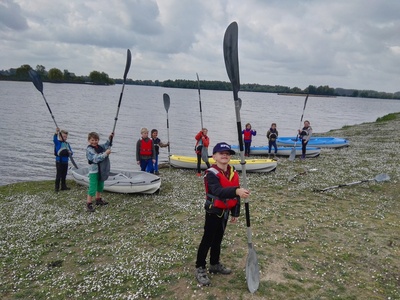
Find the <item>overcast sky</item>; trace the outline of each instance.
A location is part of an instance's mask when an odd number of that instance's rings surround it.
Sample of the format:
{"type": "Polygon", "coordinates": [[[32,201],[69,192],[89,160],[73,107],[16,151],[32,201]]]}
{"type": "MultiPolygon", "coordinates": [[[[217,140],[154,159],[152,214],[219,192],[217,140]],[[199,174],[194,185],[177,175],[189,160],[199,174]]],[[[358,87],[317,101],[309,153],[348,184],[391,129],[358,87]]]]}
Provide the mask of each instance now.
{"type": "Polygon", "coordinates": [[[62,71],[66,69],[78,75],[87,75],[94,70],[107,73],[111,78],[122,78],[125,66],[127,48],[132,51],[132,63],[128,78],[157,80],[178,79],[196,80],[196,72],[202,80],[216,80],[229,81],[225,69],[222,46],[225,30],[233,20],[239,24],[239,49],[240,79],[242,83],[254,83],[304,88],[308,85],[338,87],[389,92],[400,92],[400,0],[394,0],[112,0],[0,0],[0,70],[5,70],[27,64],[34,68],[41,64],[48,70],[55,67],[62,71]]]}

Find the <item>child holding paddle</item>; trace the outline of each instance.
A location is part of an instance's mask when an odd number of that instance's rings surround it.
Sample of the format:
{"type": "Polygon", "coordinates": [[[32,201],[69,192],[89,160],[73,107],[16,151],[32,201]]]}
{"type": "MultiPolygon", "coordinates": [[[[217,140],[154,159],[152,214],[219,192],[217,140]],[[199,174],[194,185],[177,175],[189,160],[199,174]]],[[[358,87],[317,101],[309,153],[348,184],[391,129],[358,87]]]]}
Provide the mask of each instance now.
{"type": "Polygon", "coordinates": [[[213,157],[216,163],[212,167],[207,170],[204,179],[206,196],[205,209],[205,221],[203,237],[199,246],[197,254],[195,276],[200,285],[206,286],[211,284],[207,274],[206,263],[207,254],[210,250],[210,261],[209,272],[222,274],[226,275],[231,273],[230,269],[221,264],[220,259],[221,245],[223,238],[229,215],[231,213],[231,223],[236,222],[240,212],[240,198],[246,198],[251,194],[248,190],[240,187],[239,180],[239,176],[234,167],[229,165],[231,157],[235,153],[227,143],[222,142],[215,145],[213,149],[213,157]]]}
{"type": "Polygon", "coordinates": [[[104,181],[107,179],[109,170],[109,159],[108,157],[111,153],[110,145],[114,135],[112,132],[105,144],[99,145],[99,134],[95,132],[90,132],[88,135],[88,144],[86,151],[86,155],[89,165],[89,184],[87,198],[87,212],[94,212],[95,210],[93,206],[93,197],[95,197],[95,204],[103,206],[109,204],[101,198],[101,194],[104,189],[104,181]]]}
{"type": "Polygon", "coordinates": [[[67,190],[71,189],[66,185],[66,179],[68,168],[69,156],[73,154],[72,150],[69,143],[67,141],[68,136],[68,132],[64,130],[60,130],[57,126],[56,131],[53,137],[54,149],[54,154],[56,157],[56,173],[55,188],[55,192],[58,192],[60,189],[60,182],[61,184],[61,190],[67,190]]]}
{"type": "Polygon", "coordinates": [[[152,129],[151,132],[151,137],[154,145],[155,151],[155,163],[153,164],[149,164],[146,170],[148,172],[156,174],[154,175],[159,175],[158,162],[159,151],[160,147],[166,147],[170,144],[168,143],[170,142],[164,143],[158,138],[158,130],[156,129],[152,129]]]}
{"type": "Polygon", "coordinates": [[[250,123],[247,123],[244,130],[242,130],[243,137],[244,143],[245,152],[245,156],[249,156],[250,154],[250,149],[252,140],[252,136],[256,136],[256,132],[254,129],[253,131],[250,123]]]}
{"type": "Polygon", "coordinates": [[[304,120],[304,126],[300,131],[300,129],[298,130],[302,143],[302,154],[301,159],[305,159],[306,155],[306,147],[312,135],[312,126],[311,128],[310,123],[307,119],[305,122],[304,120]]]}
{"type": "Polygon", "coordinates": [[[199,178],[201,175],[201,160],[203,159],[209,169],[210,165],[208,161],[208,148],[210,140],[209,139],[208,135],[208,131],[206,128],[202,128],[202,130],[197,133],[195,137],[196,141],[195,150],[197,157],[197,174],[196,174],[199,178]]]}

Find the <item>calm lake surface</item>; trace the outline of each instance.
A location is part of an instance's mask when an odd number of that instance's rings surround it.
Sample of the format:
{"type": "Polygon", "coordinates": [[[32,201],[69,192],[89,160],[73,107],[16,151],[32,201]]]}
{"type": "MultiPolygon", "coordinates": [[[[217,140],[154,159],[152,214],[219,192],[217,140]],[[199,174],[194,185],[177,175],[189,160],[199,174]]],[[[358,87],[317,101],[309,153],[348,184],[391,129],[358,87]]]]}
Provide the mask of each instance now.
{"type": "MultiPolygon", "coordinates": [[[[170,154],[194,155],[194,137],[201,127],[198,90],[194,90],[126,85],[124,91],[114,137],[111,159],[112,168],[128,170],[138,170],[135,155],[135,145],[140,136],[140,127],[154,128],[158,129],[160,139],[165,142],[169,139],[171,143],[170,154]],[[167,131],[167,114],[163,102],[163,93],[170,95],[170,107],[168,111],[169,129],[167,131]]],[[[0,128],[2,136],[2,147],[0,153],[0,185],[24,181],[51,179],[55,178],[55,164],[52,139],[56,128],[42,96],[30,82],[14,82],[0,81],[0,128]]],[[[102,86],[44,83],[44,94],[59,127],[69,131],[69,140],[74,152],[74,158],[78,166],[86,166],[85,150],[87,145],[87,134],[92,131],[100,133],[100,143],[105,142],[114,125],[122,85],[110,86],[102,86]]],[[[315,132],[321,133],[348,125],[374,121],[378,118],[389,113],[400,112],[400,101],[396,100],[367,99],[342,97],[331,98],[309,97],[303,120],[309,119],[315,132]]],[[[305,98],[294,96],[280,96],[275,94],[238,92],[242,102],[241,115],[242,127],[249,121],[258,134],[253,139],[253,145],[265,145],[267,141],[265,135],[272,122],[276,122],[280,136],[294,136],[299,126],[305,98]]],[[[232,92],[201,90],[201,96],[203,123],[208,128],[212,148],[217,142],[224,141],[233,144],[238,144],[237,138],[235,110],[232,92]]],[[[160,161],[168,161],[168,148],[161,148],[160,161]]]]}

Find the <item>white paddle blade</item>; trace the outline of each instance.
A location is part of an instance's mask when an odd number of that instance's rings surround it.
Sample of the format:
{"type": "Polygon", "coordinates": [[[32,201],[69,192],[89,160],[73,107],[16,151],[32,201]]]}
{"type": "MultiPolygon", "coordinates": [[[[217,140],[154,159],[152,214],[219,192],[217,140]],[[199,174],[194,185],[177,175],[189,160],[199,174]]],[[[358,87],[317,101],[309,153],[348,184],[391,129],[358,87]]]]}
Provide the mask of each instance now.
{"type": "Polygon", "coordinates": [[[386,174],[381,174],[377,175],[374,179],[375,179],[375,181],[379,182],[388,181],[390,180],[390,176],[386,174]]]}
{"type": "Polygon", "coordinates": [[[294,161],[295,159],[296,153],[296,149],[294,146],[291,151],[290,155],[288,159],[290,160],[288,161],[294,161]]]}
{"type": "Polygon", "coordinates": [[[258,262],[257,255],[254,249],[251,247],[248,254],[246,264],[246,279],[248,287],[248,290],[252,293],[256,292],[258,289],[260,280],[259,275],[259,267],[258,262]]]}

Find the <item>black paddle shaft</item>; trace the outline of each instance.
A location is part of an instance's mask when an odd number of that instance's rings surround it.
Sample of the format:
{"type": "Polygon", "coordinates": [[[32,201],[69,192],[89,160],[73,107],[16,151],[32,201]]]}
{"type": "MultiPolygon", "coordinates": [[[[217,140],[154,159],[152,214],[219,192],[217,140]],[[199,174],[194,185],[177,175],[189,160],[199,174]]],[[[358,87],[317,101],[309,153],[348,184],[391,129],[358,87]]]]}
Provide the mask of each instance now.
{"type": "Polygon", "coordinates": [[[201,125],[202,130],[204,126],[203,125],[202,110],[201,98],[200,87],[200,82],[198,74],[196,73],[198,83],[198,87],[199,103],[200,114],[201,124],[201,125]]]}
{"type": "Polygon", "coordinates": [[[167,129],[168,147],[168,157],[170,163],[170,152],[169,129],[169,118],[168,113],[170,106],[170,98],[168,94],[166,93],[163,94],[163,99],[164,107],[166,111],[167,117],[167,129]]]}

